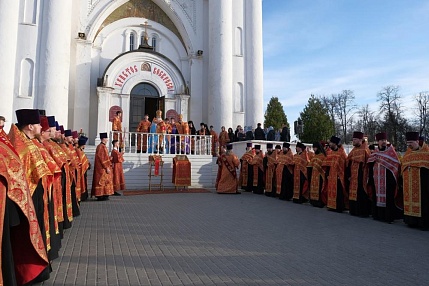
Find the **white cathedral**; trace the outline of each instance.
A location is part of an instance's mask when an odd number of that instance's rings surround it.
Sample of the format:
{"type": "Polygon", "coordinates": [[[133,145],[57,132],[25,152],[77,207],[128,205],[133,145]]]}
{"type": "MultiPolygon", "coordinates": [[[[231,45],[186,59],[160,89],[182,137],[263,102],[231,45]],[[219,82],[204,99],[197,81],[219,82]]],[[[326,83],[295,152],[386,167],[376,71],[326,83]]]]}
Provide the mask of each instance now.
{"type": "Polygon", "coordinates": [[[235,128],[238,124],[256,127],[257,122],[263,122],[263,61],[262,38],[262,0],[65,0],[0,0],[0,113],[10,122],[16,122],[15,110],[25,108],[45,109],[47,115],[53,115],[65,128],[86,132],[92,145],[100,132],[111,131],[110,121],[116,110],[123,110],[123,127],[128,131],[135,131],[140,120],[147,114],[153,118],[157,109],[163,110],[163,117],[172,117],[182,114],[184,120],[193,120],[198,129],[200,121],[213,125],[217,132],[222,126],[235,128]]]}

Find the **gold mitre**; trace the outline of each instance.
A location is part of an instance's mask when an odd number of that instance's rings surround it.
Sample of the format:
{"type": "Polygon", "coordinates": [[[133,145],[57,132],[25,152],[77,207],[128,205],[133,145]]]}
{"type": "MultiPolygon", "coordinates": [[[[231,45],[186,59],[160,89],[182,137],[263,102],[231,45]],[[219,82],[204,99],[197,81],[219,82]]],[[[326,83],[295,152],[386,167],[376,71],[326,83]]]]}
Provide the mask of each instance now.
{"type": "Polygon", "coordinates": [[[184,115],[180,114],[178,115],[179,119],[182,119],[184,117],[182,116],[184,115]]]}
{"type": "Polygon", "coordinates": [[[157,110],[156,112],[156,116],[158,117],[162,117],[162,111],[161,110],[157,110]]]}

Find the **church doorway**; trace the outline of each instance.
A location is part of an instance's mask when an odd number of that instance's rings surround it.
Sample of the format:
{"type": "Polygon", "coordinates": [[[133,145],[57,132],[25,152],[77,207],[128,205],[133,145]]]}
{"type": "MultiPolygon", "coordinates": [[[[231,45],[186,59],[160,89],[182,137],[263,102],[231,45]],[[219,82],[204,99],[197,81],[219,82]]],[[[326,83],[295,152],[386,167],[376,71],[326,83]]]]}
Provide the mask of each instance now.
{"type": "Polygon", "coordinates": [[[130,112],[129,127],[131,132],[136,132],[139,122],[143,119],[145,114],[148,114],[151,121],[155,117],[157,109],[163,110],[164,104],[164,97],[160,97],[158,92],[156,88],[152,85],[147,83],[139,83],[131,90],[130,97],[130,112]]]}

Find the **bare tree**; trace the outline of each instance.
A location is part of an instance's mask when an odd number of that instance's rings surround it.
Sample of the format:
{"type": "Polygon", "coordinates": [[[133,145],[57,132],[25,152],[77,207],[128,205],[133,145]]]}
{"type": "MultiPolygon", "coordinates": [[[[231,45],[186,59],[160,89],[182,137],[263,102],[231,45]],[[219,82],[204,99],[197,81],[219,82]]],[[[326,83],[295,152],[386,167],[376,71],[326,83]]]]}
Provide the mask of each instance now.
{"type": "Polygon", "coordinates": [[[348,142],[347,135],[348,127],[351,127],[351,123],[353,120],[353,112],[356,108],[354,101],[355,98],[353,90],[343,90],[341,94],[337,94],[336,98],[335,111],[337,117],[340,123],[343,138],[344,142],[348,142]]]}
{"type": "Polygon", "coordinates": [[[416,114],[418,118],[419,131],[422,136],[426,136],[427,134],[427,122],[429,114],[428,115],[429,101],[429,92],[419,92],[419,94],[415,95],[416,104],[417,106],[417,110],[416,114]]]}
{"type": "Polygon", "coordinates": [[[379,128],[378,118],[375,113],[376,112],[369,110],[369,106],[368,104],[366,105],[361,107],[358,111],[359,120],[357,122],[356,126],[356,130],[360,130],[366,134],[367,135],[368,135],[370,141],[374,139],[375,138],[375,134],[378,132],[379,128]]]}
{"type": "Polygon", "coordinates": [[[408,124],[406,119],[402,117],[403,110],[401,104],[401,97],[399,93],[399,86],[385,86],[377,95],[377,99],[380,103],[380,112],[384,115],[384,120],[382,128],[388,133],[388,138],[390,142],[396,146],[404,144],[402,138],[406,131],[408,124]]]}

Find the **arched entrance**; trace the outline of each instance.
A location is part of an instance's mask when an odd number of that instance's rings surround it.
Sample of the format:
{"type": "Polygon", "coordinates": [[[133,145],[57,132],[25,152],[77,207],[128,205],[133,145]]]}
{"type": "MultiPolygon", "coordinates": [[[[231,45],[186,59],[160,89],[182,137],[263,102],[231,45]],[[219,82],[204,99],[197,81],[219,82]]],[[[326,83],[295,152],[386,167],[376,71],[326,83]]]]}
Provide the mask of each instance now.
{"type": "Polygon", "coordinates": [[[130,93],[130,102],[129,125],[130,131],[136,131],[139,123],[143,118],[145,114],[149,114],[149,119],[151,120],[155,117],[157,109],[164,110],[164,97],[160,97],[157,89],[152,85],[148,83],[139,83],[133,87],[130,93]]]}
{"type": "Polygon", "coordinates": [[[190,95],[186,94],[187,89],[183,90],[185,85],[183,77],[180,70],[168,59],[155,52],[137,51],[127,52],[119,56],[112,61],[106,69],[100,81],[100,85],[97,89],[98,105],[98,113],[97,134],[111,130],[111,124],[108,120],[109,110],[112,106],[118,106],[122,108],[123,112],[123,126],[127,132],[135,132],[139,123],[147,112],[151,121],[159,108],[162,111],[164,118],[167,111],[172,109],[179,113],[183,114],[183,119],[187,121],[188,115],[188,108],[190,95]]]}

